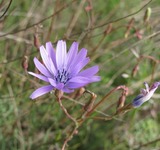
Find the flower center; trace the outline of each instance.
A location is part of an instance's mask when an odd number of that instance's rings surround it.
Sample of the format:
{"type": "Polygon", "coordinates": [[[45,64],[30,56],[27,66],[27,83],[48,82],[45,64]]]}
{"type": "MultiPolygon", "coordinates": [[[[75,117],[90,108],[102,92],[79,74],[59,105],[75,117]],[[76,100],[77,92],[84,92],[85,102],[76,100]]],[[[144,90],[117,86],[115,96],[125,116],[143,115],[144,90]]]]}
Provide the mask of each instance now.
{"type": "Polygon", "coordinates": [[[62,83],[66,84],[66,83],[70,78],[69,77],[69,73],[67,73],[67,71],[63,69],[62,71],[58,70],[57,77],[56,75],[55,79],[57,83],[62,83]]]}

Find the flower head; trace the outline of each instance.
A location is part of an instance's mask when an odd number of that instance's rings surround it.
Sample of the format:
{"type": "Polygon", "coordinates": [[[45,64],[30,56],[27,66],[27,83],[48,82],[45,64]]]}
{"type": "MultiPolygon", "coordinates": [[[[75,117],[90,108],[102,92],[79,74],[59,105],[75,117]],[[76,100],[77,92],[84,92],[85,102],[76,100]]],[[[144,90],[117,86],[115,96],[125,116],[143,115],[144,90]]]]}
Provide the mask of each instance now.
{"type": "Polygon", "coordinates": [[[159,85],[160,87],[160,82],[157,82],[153,83],[153,85],[149,87],[147,83],[145,81],[144,86],[145,84],[146,89],[142,89],[140,94],[134,99],[132,103],[133,107],[136,107],[134,108],[139,107],[143,104],[143,103],[147,101],[151,98],[158,87],[159,85]]]}
{"type": "Polygon", "coordinates": [[[31,94],[30,99],[34,99],[53,90],[53,89],[57,89],[67,93],[70,93],[74,91],[74,89],[82,87],[92,82],[95,82],[100,81],[100,77],[95,75],[99,70],[98,66],[94,66],[85,70],[81,71],[89,62],[90,59],[87,57],[87,50],[83,47],[78,53],[78,44],[77,42],[73,42],[67,54],[66,46],[66,42],[62,40],[61,40],[57,42],[56,53],[55,51],[51,43],[51,42],[46,43],[46,48],[43,46],[40,47],[40,52],[43,63],[43,64],[36,58],[34,58],[34,64],[41,74],[36,74],[32,72],[27,72],[30,74],[48,83],[48,85],[40,87],[31,94]]]}

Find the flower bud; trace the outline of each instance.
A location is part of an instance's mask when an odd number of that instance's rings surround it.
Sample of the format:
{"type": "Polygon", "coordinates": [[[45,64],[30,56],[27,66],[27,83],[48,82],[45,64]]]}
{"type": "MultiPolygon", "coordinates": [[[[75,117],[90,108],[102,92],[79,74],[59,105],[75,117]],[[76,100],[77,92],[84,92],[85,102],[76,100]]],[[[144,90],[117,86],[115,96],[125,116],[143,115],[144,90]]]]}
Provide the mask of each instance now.
{"type": "Polygon", "coordinates": [[[152,11],[150,7],[149,6],[145,12],[144,18],[144,22],[149,22],[149,21],[152,11]]]}
{"type": "Polygon", "coordinates": [[[28,67],[28,56],[24,56],[22,62],[22,66],[25,71],[27,71],[28,67]]]}

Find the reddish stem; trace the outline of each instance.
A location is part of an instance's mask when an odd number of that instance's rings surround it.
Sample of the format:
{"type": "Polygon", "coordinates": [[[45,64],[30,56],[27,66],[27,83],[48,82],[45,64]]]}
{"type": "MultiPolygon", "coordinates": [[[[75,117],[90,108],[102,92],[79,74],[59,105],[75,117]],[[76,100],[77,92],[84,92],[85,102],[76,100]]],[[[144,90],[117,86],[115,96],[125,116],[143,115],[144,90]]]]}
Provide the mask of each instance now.
{"type": "Polygon", "coordinates": [[[106,93],[106,97],[105,95],[93,108],[86,114],[86,117],[90,115],[99,105],[105,101],[108,96],[109,96],[114,92],[121,89],[126,90],[126,87],[124,86],[119,86],[113,89],[107,94],[106,93]]]}
{"type": "Polygon", "coordinates": [[[77,125],[77,123],[76,119],[71,116],[68,112],[66,108],[64,107],[60,98],[58,98],[58,102],[60,106],[68,118],[71,120],[77,125]]]}

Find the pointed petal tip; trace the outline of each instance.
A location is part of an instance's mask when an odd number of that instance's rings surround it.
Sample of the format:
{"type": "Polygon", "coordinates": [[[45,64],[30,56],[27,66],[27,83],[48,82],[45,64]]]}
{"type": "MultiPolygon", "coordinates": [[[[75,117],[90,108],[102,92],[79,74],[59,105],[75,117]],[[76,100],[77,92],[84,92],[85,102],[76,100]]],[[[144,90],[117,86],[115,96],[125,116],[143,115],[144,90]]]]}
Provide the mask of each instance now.
{"type": "Polygon", "coordinates": [[[53,44],[51,43],[53,42],[50,41],[46,42],[46,44],[53,44]]]}
{"type": "Polygon", "coordinates": [[[29,97],[31,100],[35,100],[35,98],[31,96],[29,97]]]}
{"type": "Polygon", "coordinates": [[[71,49],[74,50],[76,49],[78,52],[78,49],[79,43],[75,41],[71,44],[69,52],[71,49]]]}
{"type": "Polygon", "coordinates": [[[82,48],[80,51],[84,54],[82,55],[87,55],[87,49],[86,48],[82,48]]]}
{"type": "Polygon", "coordinates": [[[97,82],[101,81],[101,77],[99,76],[93,76],[91,80],[91,82],[97,82]]]}
{"type": "Polygon", "coordinates": [[[97,65],[93,66],[93,67],[96,73],[97,72],[99,71],[99,66],[97,65]]]}
{"type": "Polygon", "coordinates": [[[66,66],[67,56],[67,51],[66,42],[62,40],[58,41],[56,48],[56,56],[57,68],[60,69],[65,66],[66,66]]]}
{"type": "Polygon", "coordinates": [[[160,82],[154,82],[151,87],[150,90],[152,89],[156,89],[160,86],[160,82]]]}
{"type": "Polygon", "coordinates": [[[34,93],[34,91],[29,97],[31,100],[35,100],[37,98],[34,93]]]}
{"type": "Polygon", "coordinates": [[[60,43],[58,44],[63,44],[64,42],[67,43],[63,40],[58,40],[57,44],[60,43]]]}
{"type": "Polygon", "coordinates": [[[35,56],[33,59],[34,61],[38,60],[35,56]]]}
{"type": "Polygon", "coordinates": [[[30,74],[34,73],[29,71],[26,73],[30,74]]]}
{"type": "Polygon", "coordinates": [[[51,85],[45,85],[47,86],[43,86],[35,90],[30,96],[31,99],[35,99],[49,92],[55,88],[51,85]]]}
{"type": "Polygon", "coordinates": [[[85,58],[87,59],[85,60],[90,61],[90,58],[88,57],[85,58]]]}
{"type": "Polygon", "coordinates": [[[27,73],[33,76],[35,75],[33,75],[34,73],[34,72],[28,71],[27,73]]]}
{"type": "Polygon", "coordinates": [[[40,50],[44,50],[45,48],[42,44],[39,48],[40,50]]]}
{"type": "Polygon", "coordinates": [[[79,45],[79,43],[75,41],[71,44],[79,45]]]}
{"type": "Polygon", "coordinates": [[[52,49],[53,47],[52,43],[53,42],[50,41],[46,42],[46,49],[51,47],[52,49]]]}

